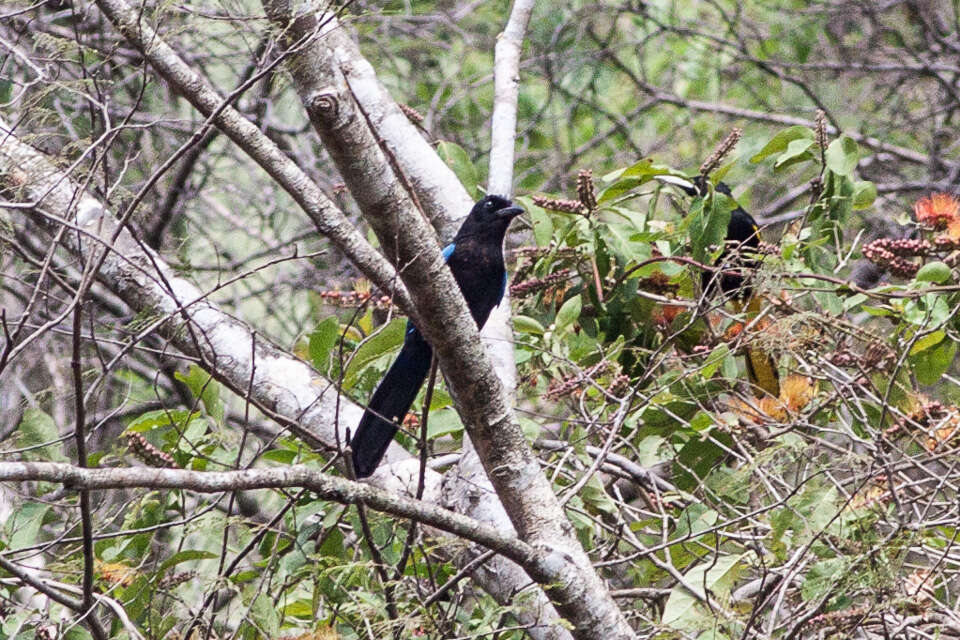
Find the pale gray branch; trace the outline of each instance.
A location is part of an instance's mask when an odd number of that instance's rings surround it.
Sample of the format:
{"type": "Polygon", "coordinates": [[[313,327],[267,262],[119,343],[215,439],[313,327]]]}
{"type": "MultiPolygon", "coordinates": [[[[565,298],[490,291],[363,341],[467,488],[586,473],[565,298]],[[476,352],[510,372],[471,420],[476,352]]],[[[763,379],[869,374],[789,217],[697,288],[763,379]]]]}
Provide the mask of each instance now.
{"type": "Polygon", "coordinates": [[[519,85],[519,63],[524,37],[534,5],[534,0],[514,0],[509,20],[503,32],[499,35],[495,48],[494,77],[494,104],[491,122],[492,142],[489,160],[489,170],[488,187],[490,191],[510,197],[513,192],[513,172],[517,117],[517,104],[519,85]]]}
{"type": "Polygon", "coordinates": [[[370,126],[339,69],[322,66],[324,41],[315,37],[324,21],[311,13],[294,15],[289,0],[262,0],[266,12],[275,25],[284,31],[286,45],[298,45],[289,58],[288,68],[312,122],[350,190],[407,287],[414,304],[413,320],[433,347],[469,435],[489,477],[521,540],[559,550],[570,559],[571,578],[548,589],[555,606],[574,626],[576,638],[632,638],[634,634],[577,540],[539,463],[514,416],[504,388],[481,341],[476,326],[449,270],[444,265],[436,239],[424,215],[418,211],[395,161],[370,126]]]}

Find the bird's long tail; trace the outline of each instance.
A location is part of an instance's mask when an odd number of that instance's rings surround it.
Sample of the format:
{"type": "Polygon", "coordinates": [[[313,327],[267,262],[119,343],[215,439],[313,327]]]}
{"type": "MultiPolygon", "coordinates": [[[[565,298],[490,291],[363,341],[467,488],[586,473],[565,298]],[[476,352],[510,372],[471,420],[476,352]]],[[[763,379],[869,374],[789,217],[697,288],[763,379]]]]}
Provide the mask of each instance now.
{"type": "MultiPolygon", "coordinates": [[[[745,361],[748,378],[756,395],[762,396],[764,392],[776,398],[780,396],[779,376],[776,363],[772,357],[759,348],[747,346],[745,350],[745,361]]],[[[746,305],[746,315],[747,321],[757,316],[760,311],[760,299],[753,295],[746,305]]]]}
{"type": "Polygon", "coordinates": [[[402,422],[414,400],[429,370],[432,358],[432,349],[423,338],[416,334],[408,337],[398,356],[376,389],[351,441],[353,464],[356,477],[363,478],[373,474],[398,429],[398,423],[402,422]]]}

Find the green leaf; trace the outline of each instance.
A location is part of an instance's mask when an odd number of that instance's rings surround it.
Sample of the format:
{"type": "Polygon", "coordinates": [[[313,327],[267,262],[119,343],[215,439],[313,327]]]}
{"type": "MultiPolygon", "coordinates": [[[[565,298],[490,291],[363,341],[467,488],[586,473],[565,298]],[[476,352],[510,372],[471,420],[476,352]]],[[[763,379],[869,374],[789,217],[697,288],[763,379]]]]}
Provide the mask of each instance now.
{"type": "Polygon", "coordinates": [[[465,150],[454,142],[440,141],[437,145],[437,151],[447,166],[454,172],[461,183],[475,200],[480,198],[480,192],[478,188],[479,180],[478,173],[465,150]]]}
{"type": "Polygon", "coordinates": [[[292,464],[298,456],[297,452],[291,450],[281,449],[272,449],[262,454],[262,459],[287,465],[292,464]]]}
{"type": "Polygon", "coordinates": [[[913,345],[910,351],[909,355],[912,356],[922,352],[938,344],[946,337],[946,333],[941,330],[937,330],[930,333],[917,340],[913,345]]]}
{"type": "Polygon", "coordinates": [[[914,279],[918,282],[932,282],[940,285],[950,279],[951,273],[950,267],[944,263],[939,261],[933,261],[920,268],[914,279]]]}
{"type": "Polygon", "coordinates": [[[208,551],[196,550],[184,550],[176,553],[162,563],[158,569],[160,573],[179,564],[186,562],[200,560],[218,558],[217,554],[208,551]]]}
{"type": "MultiPolygon", "coordinates": [[[[707,597],[706,590],[710,591],[709,599],[715,603],[722,602],[729,593],[739,570],[743,554],[721,556],[714,561],[709,559],[704,561],[684,574],[685,581],[702,599],[707,597]]],[[[661,619],[662,623],[678,629],[695,630],[701,622],[700,600],[688,591],[684,586],[678,585],[671,590],[661,619]]]]}
{"type": "Polygon", "coordinates": [[[161,409],[147,412],[136,418],[127,426],[126,431],[140,433],[148,432],[160,427],[175,427],[182,430],[190,420],[200,415],[199,412],[191,412],[187,410],[168,410],[161,409]]]}
{"type": "Polygon", "coordinates": [[[611,515],[617,513],[617,509],[615,504],[607,494],[601,481],[597,474],[592,474],[581,490],[580,496],[583,500],[586,507],[593,513],[605,513],[611,515]]]}
{"type": "Polygon", "coordinates": [[[932,385],[940,382],[941,377],[951,366],[955,358],[958,344],[952,340],[941,340],[935,347],[928,348],[914,356],[908,358],[919,383],[923,385],[932,385]]]}
{"type": "Polygon", "coordinates": [[[572,297],[565,302],[557,314],[555,322],[555,332],[559,334],[564,332],[568,328],[579,318],[582,308],[581,296],[579,294],[572,297]]]}
{"type": "Polygon", "coordinates": [[[844,176],[850,176],[857,165],[859,158],[859,150],[856,141],[848,136],[844,135],[830,143],[825,153],[825,156],[827,168],[837,174],[844,176]]]}
{"type": "Polygon", "coordinates": [[[356,384],[365,367],[377,359],[399,348],[403,342],[406,330],[406,320],[398,316],[361,344],[351,360],[344,374],[343,385],[344,389],[350,389],[356,384]]]}
{"type": "Polygon", "coordinates": [[[534,235],[535,240],[538,246],[545,247],[549,245],[554,233],[554,227],[551,215],[545,210],[537,206],[527,204],[526,209],[532,222],[534,235]]]}
{"type": "Polygon", "coordinates": [[[872,181],[858,181],[854,183],[853,206],[854,210],[862,210],[871,206],[877,197],[877,187],[872,181]]]}
{"type": "Polygon", "coordinates": [[[819,600],[831,590],[835,582],[843,577],[846,571],[848,562],[845,557],[827,559],[812,565],[807,571],[800,589],[801,598],[807,602],[819,600]]]}
{"type": "Polygon", "coordinates": [[[701,370],[701,375],[705,378],[709,378],[714,375],[730,351],[729,347],[726,343],[722,343],[714,348],[706,359],[701,370]]]}
{"type": "Polygon", "coordinates": [[[330,316],[319,323],[309,335],[309,354],[313,366],[323,373],[329,369],[331,351],[336,344],[340,331],[339,319],[334,316],[330,316]]]}
{"type": "Polygon", "coordinates": [[[807,139],[814,142],[815,137],[813,131],[808,127],[797,125],[788,128],[777,133],[758,153],[751,157],[750,162],[757,163],[772,155],[785,151],[790,143],[796,140],[807,139]]]}
{"type": "Polygon", "coordinates": [[[707,262],[709,247],[721,247],[725,240],[732,210],[737,207],[736,202],[725,195],[714,191],[710,196],[702,200],[695,200],[691,209],[689,226],[691,237],[691,256],[698,262],[707,262]]]}
{"type": "Polygon", "coordinates": [[[37,502],[24,502],[18,508],[13,510],[4,525],[8,536],[7,547],[13,550],[37,544],[40,539],[40,532],[44,519],[50,511],[50,505],[37,502]]]}
{"type": "Polygon", "coordinates": [[[446,408],[430,412],[427,427],[427,437],[429,441],[439,437],[447,435],[461,433],[464,427],[458,413],[451,405],[446,408]]]}
{"type": "Polygon", "coordinates": [[[31,460],[37,460],[57,462],[68,462],[67,458],[63,452],[61,443],[57,442],[61,437],[52,418],[42,410],[30,408],[25,411],[18,427],[18,435],[17,446],[21,448],[37,447],[31,451],[24,452],[24,457],[31,460]]]}
{"type": "Polygon", "coordinates": [[[810,159],[814,156],[808,151],[815,145],[815,141],[804,139],[798,139],[790,142],[785,150],[777,159],[774,165],[774,171],[776,172],[799,162],[810,159]]]}
{"type": "Polygon", "coordinates": [[[540,322],[533,318],[522,315],[516,315],[512,318],[514,329],[517,332],[537,335],[541,335],[545,332],[545,328],[540,322]]]}
{"type": "Polygon", "coordinates": [[[187,373],[176,372],[175,377],[187,385],[195,397],[200,399],[207,414],[214,418],[218,425],[223,423],[226,408],[220,398],[220,385],[204,369],[192,363],[187,373]]]}

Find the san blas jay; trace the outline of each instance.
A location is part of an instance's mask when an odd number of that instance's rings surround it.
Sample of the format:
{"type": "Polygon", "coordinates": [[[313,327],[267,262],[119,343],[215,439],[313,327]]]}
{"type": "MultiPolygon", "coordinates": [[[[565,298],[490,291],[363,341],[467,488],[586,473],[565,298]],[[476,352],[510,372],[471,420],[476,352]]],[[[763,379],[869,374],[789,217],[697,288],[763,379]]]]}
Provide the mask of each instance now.
{"type": "MultiPolygon", "coordinates": [[[[507,278],[503,254],[503,240],[511,221],[524,211],[503,197],[490,194],[475,204],[453,240],[443,251],[443,255],[478,327],[483,327],[493,309],[501,302],[506,288],[507,278]]],[[[412,322],[408,322],[403,348],[374,392],[351,441],[352,459],[356,478],[365,478],[374,472],[412,404],[429,372],[432,359],[432,348],[412,322]]]]}
{"type": "MultiPolygon", "coordinates": [[[[720,273],[705,272],[701,280],[705,295],[716,294],[718,289],[721,295],[732,298],[737,313],[745,310],[748,317],[754,317],[760,312],[760,301],[748,284],[746,275],[736,272],[740,268],[755,269],[759,266],[757,260],[749,257],[739,257],[729,260],[731,252],[757,253],[759,249],[759,227],[753,217],[737,203],[731,214],[725,240],[727,246],[716,263],[722,267],[720,273]]],[[[745,360],[748,377],[758,395],[765,393],[779,397],[779,377],[776,364],[771,357],[755,349],[747,347],[745,360]]],[[[678,186],[689,196],[704,197],[710,192],[705,176],[699,175],[689,180],[670,176],[657,176],[660,181],[678,186]]],[[[718,182],[713,189],[733,199],[731,189],[723,182],[718,182]]]]}

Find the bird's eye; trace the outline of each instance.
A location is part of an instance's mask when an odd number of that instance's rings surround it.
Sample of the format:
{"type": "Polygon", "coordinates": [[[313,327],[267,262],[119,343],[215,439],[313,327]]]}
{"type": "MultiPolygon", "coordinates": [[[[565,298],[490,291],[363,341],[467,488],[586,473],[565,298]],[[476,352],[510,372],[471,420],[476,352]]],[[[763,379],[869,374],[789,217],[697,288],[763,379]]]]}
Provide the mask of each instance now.
{"type": "Polygon", "coordinates": [[[485,205],[486,208],[489,209],[493,207],[493,202],[491,201],[487,201],[485,205]]]}

